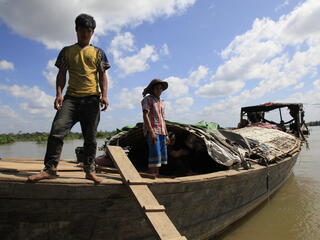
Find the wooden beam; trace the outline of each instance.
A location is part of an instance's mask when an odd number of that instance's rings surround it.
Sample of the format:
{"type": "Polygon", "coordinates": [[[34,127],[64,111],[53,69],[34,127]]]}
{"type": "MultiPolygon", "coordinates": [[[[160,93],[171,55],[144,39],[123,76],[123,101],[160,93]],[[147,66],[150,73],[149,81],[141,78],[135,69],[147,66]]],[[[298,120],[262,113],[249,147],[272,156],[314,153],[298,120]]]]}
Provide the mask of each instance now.
{"type": "Polygon", "coordinates": [[[107,146],[107,151],[113,161],[115,165],[118,169],[122,178],[123,182],[127,187],[131,194],[131,195],[135,200],[144,216],[150,225],[157,238],[161,240],[186,240],[186,238],[181,236],[180,234],[165,212],[165,207],[159,203],[149,188],[146,181],[142,178],[133,165],[121,147],[115,146],[107,146]]]}
{"type": "MultiPolygon", "coordinates": [[[[105,167],[100,166],[96,166],[96,171],[106,172],[113,173],[118,173],[119,175],[119,170],[117,168],[105,167]]],[[[139,172],[139,174],[141,177],[146,178],[155,179],[156,177],[152,174],[141,172],[139,172]]]]}
{"type": "Polygon", "coordinates": [[[164,211],[166,210],[164,206],[162,205],[154,205],[156,206],[150,205],[145,205],[144,207],[143,205],[143,210],[146,212],[151,212],[164,211]]]}

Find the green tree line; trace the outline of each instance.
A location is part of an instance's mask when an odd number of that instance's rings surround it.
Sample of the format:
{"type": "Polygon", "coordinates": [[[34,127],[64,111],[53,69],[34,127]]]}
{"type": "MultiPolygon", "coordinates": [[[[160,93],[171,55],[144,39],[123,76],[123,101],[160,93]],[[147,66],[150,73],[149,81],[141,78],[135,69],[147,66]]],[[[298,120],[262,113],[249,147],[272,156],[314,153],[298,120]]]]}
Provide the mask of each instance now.
{"type": "MultiPolygon", "coordinates": [[[[16,142],[27,141],[35,141],[39,143],[47,141],[49,134],[49,133],[44,132],[24,133],[19,132],[15,134],[11,133],[7,134],[0,134],[0,144],[3,144],[16,142]]],[[[110,131],[112,132],[104,131],[98,131],[97,134],[97,138],[101,138],[110,139],[112,136],[116,134],[116,131],[110,131]]],[[[81,133],[74,132],[70,132],[65,138],[65,140],[83,139],[83,137],[81,133]]]]}
{"type": "Polygon", "coordinates": [[[308,126],[320,126],[320,121],[312,121],[305,124],[308,126]]]}

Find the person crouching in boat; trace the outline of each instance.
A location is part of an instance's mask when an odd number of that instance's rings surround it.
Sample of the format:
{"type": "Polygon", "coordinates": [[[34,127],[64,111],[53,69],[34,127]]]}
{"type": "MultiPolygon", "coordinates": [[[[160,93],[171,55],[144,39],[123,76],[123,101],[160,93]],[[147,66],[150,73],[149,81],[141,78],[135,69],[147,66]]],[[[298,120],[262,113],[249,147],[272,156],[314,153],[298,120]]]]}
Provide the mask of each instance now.
{"type": "Polygon", "coordinates": [[[190,166],[191,158],[191,149],[189,149],[181,138],[181,137],[177,139],[175,133],[171,132],[169,132],[169,136],[170,142],[167,147],[168,153],[168,165],[166,170],[169,175],[177,176],[181,176],[192,175],[193,173],[191,170],[191,164],[190,166]]]}
{"type": "Polygon", "coordinates": [[[168,88],[168,83],[159,79],[153,79],[149,84],[144,90],[142,94],[144,98],[141,102],[142,107],[144,124],[143,127],[144,134],[148,145],[148,172],[158,177],[159,175],[159,169],[162,164],[167,164],[167,147],[166,145],[170,142],[165,121],[165,110],[163,102],[160,98],[162,92],[168,88]]]}

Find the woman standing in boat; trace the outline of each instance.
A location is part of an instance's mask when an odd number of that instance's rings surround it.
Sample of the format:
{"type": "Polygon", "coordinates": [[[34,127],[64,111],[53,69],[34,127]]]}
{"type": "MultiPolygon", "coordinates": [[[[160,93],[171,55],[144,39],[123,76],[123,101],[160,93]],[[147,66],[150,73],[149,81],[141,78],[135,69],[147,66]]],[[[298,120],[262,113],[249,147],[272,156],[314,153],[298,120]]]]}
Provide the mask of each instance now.
{"type": "Polygon", "coordinates": [[[170,141],[168,135],[167,129],[165,121],[165,111],[163,102],[160,98],[162,92],[168,88],[168,83],[159,79],[153,79],[149,84],[144,90],[142,94],[144,98],[141,102],[143,114],[144,126],[143,125],[144,134],[146,138],[148,146],[148,161],[149,173],[159,176],[159,169],[162,164],[167,164],[167,145],[170,141]]]}

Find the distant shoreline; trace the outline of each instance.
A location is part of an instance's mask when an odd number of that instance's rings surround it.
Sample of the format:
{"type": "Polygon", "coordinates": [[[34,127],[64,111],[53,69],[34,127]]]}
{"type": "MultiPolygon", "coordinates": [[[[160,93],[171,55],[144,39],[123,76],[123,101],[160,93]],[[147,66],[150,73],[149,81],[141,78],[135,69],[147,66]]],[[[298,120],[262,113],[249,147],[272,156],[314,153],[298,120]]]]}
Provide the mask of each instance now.
{"type": "MultiPolygon", "coordinates": [[[[15,134],[11,133],[7,134],[0,134],[0,145],[2,144],[6,144],[10,143],[19,142],[33,141],[38,143],[42,143],[47,141],[49,134],[50,133],[42,132],[37,132],[33,133],[19,133],[15,134]]],[[[112,132],[104,131],[98,131],[97,134],[97,138],[100,139],[109,139],[118,132],[114,131],[110,131],[112,132]]],[[[71,132],[65,138],[65,140],[68,140],[83,139],[83,137],[81,133],[77,133],[71,132]]]]}
{"type": "Polygon", "coordinates": [[[320,126],[320,121],[314,121],[306,123],[307,126],[320,126]]]}
{"type": "MultiPolygon", "coordinates": [[[[11,133],[7,134],[0,134],[0,145],[3,144],[13,143],[15,142],[34,141],[38,143],[42,143],[47,141],[49,133],[43,132],[36,132],[32,133],[19,133],[15,134],[11,133]]],[[[113,131],[98,131],[97,134],[97,139],[109,139],[117,133],[116,129],[113,131]]],[[[81,133],[77,133],[71,132],[66,136],[65,140],[68,140],[83,139],[83,137],[81,133]]],[[[320,121],[312,121],[305,124],[309,127],[314,126],[320,126],[320,121]]]]}

